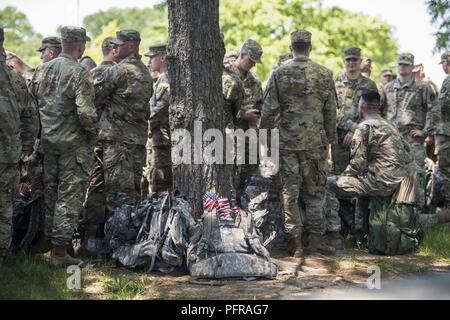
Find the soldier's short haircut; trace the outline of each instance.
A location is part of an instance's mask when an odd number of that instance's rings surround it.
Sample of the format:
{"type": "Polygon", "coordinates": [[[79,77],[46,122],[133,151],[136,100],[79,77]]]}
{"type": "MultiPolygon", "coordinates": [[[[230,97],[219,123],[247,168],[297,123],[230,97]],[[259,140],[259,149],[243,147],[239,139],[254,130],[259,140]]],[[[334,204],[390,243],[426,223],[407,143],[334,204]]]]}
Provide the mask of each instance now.
{"type": "Polygon", "coordinates": [[[311,43],[301,42],[295,42],[291,44],[293,51],[297,54],[304,53],[309,49],[311,48],[311,43]]]}
{"type": "Polygon", "coordinates": [[[366,104],[367,105],[367,109],[375,111],[375,110],[379,111],[380,103],[381,100],[380,95],[377,91],[364,89],[362,92],[361,97],[366,104]]]}

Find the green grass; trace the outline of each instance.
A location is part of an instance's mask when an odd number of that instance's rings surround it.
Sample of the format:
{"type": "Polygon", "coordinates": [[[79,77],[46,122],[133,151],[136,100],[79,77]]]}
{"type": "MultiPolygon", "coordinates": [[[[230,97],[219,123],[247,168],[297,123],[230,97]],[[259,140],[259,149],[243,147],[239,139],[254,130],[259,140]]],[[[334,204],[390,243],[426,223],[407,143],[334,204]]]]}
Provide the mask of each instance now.
{"type": "Polygon", "coordinates": [[[56,300],[89,299],[97,299],[102,298],[118,300],[128,299],[138,299],[143,295],[147,295],[153,292],[151,289],[152,281],[148,276],[137,273],[124,273],[123,270],[116,268],[114,263],[106,261],[89,261],[93,266],[82,269],[81,290],[72,290],[67,288],[67,280],[70,274],[66,273],[66,269],[58,268],[53,267],[46,261],[41,258],[32,256],[28,254],[20,253],[15,255],[10,255],[6,261],[5,272],[2,282],[0,284],[0,300],[11,299],[38,299],[45,300],[47,299],[56,300]],[[99,292],[94,294],[84,291],[88,285],[95,284],[99,292]]]}
{"type": "Polygon", "coordinates": [[[443,260],[450,263],[450,224],[444,224],[428,228],[425,232],[425,237],[423,243],[419,249],[419,253],[423,255],[428,256],[434,260],[443,260]]]}
{"type": "Polygon", "coordinates": [[[6,262],[6,270],[0,286],[0,299],[76,299],[81,298],[80,293],[69,290],[66,284],[68,275],[64,269],[53,268],[46,262],[26,254],[10,255],[6,262]]]}
{"type": "Polygon", "coordinates": [[[108,299],[126,300],[135,299],[147,293],[148,291],[148,287],[152,284],[152,280],[145,277],[141,277],[138,279],[131,279],[124,276],[121,276],[113,278],[105,279],[100,281],[102,284],[105,290],[104,294],[106,295],[108,299]]]}
{"type": "MultiPolygon", "coordinates": [[[[7,260],[5,274],[0,284],[0,299],[112,299],[139,299],[143,298],[176,299],[199,299],[208,298],[206,293],[198,292],[190,297],[183,293],[177,294],[168,289],[164,288],[164,278],[153,278],[143,273],[133,272],[116,267],[114,263],[107,261],[88,261],[90,266],[82,270],[82,290],[69,290],[66,285],[68,276],[66,270],[53,267],[42,258],[22,253],[10,256],[7,260]]],[[[378,265],[384,274],[392,272],[424,272],[432,268],[433,262],[442,261],[450,264],[450,224],[433,226],[426,230],[424,241],[416,256],[420,257],[420,261],[412,263],[408,261],[399,263],[384,257],[378,257],[373,261],[361,261],[351,252],[344,256],[336,257],[335,267],[339,268],[340,263],[350,263],[355,268],[365,267],[369,264],[378,265]]]]}

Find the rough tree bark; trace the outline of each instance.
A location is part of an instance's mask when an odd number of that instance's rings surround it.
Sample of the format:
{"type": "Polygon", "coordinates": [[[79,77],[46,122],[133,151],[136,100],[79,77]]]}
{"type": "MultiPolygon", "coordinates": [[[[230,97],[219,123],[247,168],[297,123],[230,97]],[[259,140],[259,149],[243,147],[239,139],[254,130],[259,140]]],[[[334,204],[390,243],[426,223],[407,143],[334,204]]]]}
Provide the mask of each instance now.
{"type": "MultiPolygon", "coordinates": [[[[219,129],[223,134],[225,125],[223,111],[224,105],[221,78],[223,67],[224,46],[220,36],[219,19],[219,0],[168,0],[169,23],[168,64],[168,73],[171,89],[170,116],[171,130],[188,129],[194,142],[194,121],[201,121],[203,132],[210,128],[219,129]]],[[[229,166],[214,164],[182,164],[173,167],[174,187],[183,192],[188,198],[193,208],[194,215],[198,217],[202,212],[202,197],[205,192],[215,192],[220,195],[229,197],[230,186],[229,181],[229,166]]],[[[191,159],[194,160],[193,148],[191,148],[191,159]]]]}

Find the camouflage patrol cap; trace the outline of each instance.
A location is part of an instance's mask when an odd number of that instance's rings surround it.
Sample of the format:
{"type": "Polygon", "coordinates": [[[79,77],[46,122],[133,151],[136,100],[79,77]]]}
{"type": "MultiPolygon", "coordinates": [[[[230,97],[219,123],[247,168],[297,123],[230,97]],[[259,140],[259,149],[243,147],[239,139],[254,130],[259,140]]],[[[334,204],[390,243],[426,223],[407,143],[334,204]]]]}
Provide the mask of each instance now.
{"type": "Polygon", "coordinates": [[[42,41],[41,45],[38,50],[36,51],[41,52],[47,48],[60,48],[61,46],[61,39],[58,37],[50,36],[52,37],[45,37],[42,41]]]}
{"type": "Polygon", "coordinates": [[[139,42],[141,41],[140,34],[139,32],[133,29],[124,29],[126,30],[121,30],[116,32],[116,37],[111,40],[112,43],[118,45],[122,45],[127,42],[139,42]]]}
{"type": "Polygon", "coordinates": [[[393,74],[392,70],[388,69],[385,69],[381,71],[381,75],[383,76],[387,75],[389,76],[393,76],[393,74]]]}
{"type": "Polygon", "coordinates": [[[349,48],[345,48],[344,51],[344,60],[353,58],[360,59],[361,57],[361,49],[358,47],[351,47],[349,48]]]}
{"type": "Polygon", "coordinates": [[[400,53],[398,57],[398,64],[413,65],[414,65],[414,55],[410,53],[400,53]]]}
{"type": "Polygon", "coordinates": [[[263,53],[262,47],[255,41],[251,39],[247,39],[244,43],[241,49],[241,52],[244,53],[248,54],[250,59],[254,62],[256,63],[260,63],[261,61],[261,57],[263,53]]]}
{"type": "Polygon", "coordinates": [[[103,51],[105,51],[109,49],[111,49],[116,45],[111,42],[111,40],[115,39],[112,37],[106,37],[103,41],[101,46],[103,51]]]}
{"type": "Polygon", "coordinates": [[[86,34],[86,30],[84,28],[80,27],[69,26],[65,26],[61,28],[61,39],[62,43],[69,43],[82,42],[91,41],[90,36],[89,38],[86,34]]]}
{"type": "Polygon", "coordinates": [[[368,58],[369,57],[364,57],[362,60],[361,66],[362,68],[368,66],[372,65],[372,59],[368,58]]]}
{"type": "Polygon", "coordinates": [[[311,43],[312,33],[306,30],[298,29],[297,29],[290,34],[291,39],[291,43],[307,43],[305,44],[311,43]]]}
{"type": "Polygon", "coordinates": [[[4,40],[4,31],[2,27],[0,27],[0,42],[3,42],[4,40]]]}
{"type": "Polygon", "coordinates": [[[165,44],[157,44],[149,47],[149,51],[144,54],[144,56],[151,57],[153,57],[159,55],[165,55],[167,51],[167,45],[165,44]]]}
{"type": "Polygon", "coordinates": [[[413,70],[413,72],[417,72],[424,68],[423,64],[418,64],[417,66],[416,64],[413,70]]]}
{"type": "Polygon", "coordinates": [[[438,64],[443,64],[445,60],[446,61],[449,61],[450,55],[450,51],[446,51],[448,52],[444,52],[441,56],[441,62],[438,64]]]}

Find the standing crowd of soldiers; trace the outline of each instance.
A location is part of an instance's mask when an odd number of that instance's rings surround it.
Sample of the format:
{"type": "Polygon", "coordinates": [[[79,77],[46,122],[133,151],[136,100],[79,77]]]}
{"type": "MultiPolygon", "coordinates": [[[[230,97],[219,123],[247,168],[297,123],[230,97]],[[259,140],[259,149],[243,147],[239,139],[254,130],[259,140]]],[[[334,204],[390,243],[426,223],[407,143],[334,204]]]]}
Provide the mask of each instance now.
{"type": "MultiPolygon", "coordinates": [[[[263,48],[253,39],[246,40],[239,53],[225,54],[222,81],[227,129],[280,129],[280,162],[281,200],[289,253],[296,258],[302,258],[304,233],[308,235],[309,251],[330,255],[342,247],[342,235],[367,233],[367,207],[369,198],[391,196],[405,177],[415,175],[418,186],[415,200],[418,207],[424,206],[426,145],[435,144],[447,202],[443,210],[450,210],[450,76],[445,79],[439,94],[435,87],[414,75],[414,55],[407,53],[398,56],[398,77],[394,80],[392,70],[383,70],[380,77],[383,86],[379,87],[370,78],[372,60],[362,57],[360,48],[353,47],[343,50],[344,70],[335,80],[329,69],[312,61],[309,57],[312,49],[312,34],[306,30],[296,30],[291,35],[291,53],[281,55],[277,66],[273,69],[264,89],[251,69],[262,60],[263,48]],[[339,211],[327,217],[325,208],[328,191],[339,200],[339,211]]],[[[3,47],[4,35],[0,28],[0,115],[0,269],[11,242],[12,206],[16,196],[19,179],[19,165],[27,167],[34,194],[43,195],[45,202],[45,238],[52,244],[51,263],[57,267],[81,263],[75,256],[89,253],[88,241],[102,236],[104,223],[127,198],[143,199],[148,192],[163,192],[172,189],[171,139],[169,117],[170,83],[166,70],[166,44],[151,45],[145,56],[149,57],[148,66],[143,65],[139,52],[140,34],[135,30],[122,30],[102,42],[103,61],[98,67],[90,57],[83,57],[88,36],[85,29],[78,27],[62,27],[60,37],[46,37],[40,48],[42,64],[33,71],[11,52],[7,54],[3,47]],[[73,252],[72,241],[75,229],[82,237],[82,246],[73,252]]],[[[230,181],[232,200],[238,204],[249,177],[258,172],[258,166],[248,164],[248,141],[246,145],[246,164],[235,165],[230,181]]],[[[450,53],[444,53],[441,63],[445,72],[450,73],[450,53]]]]}

